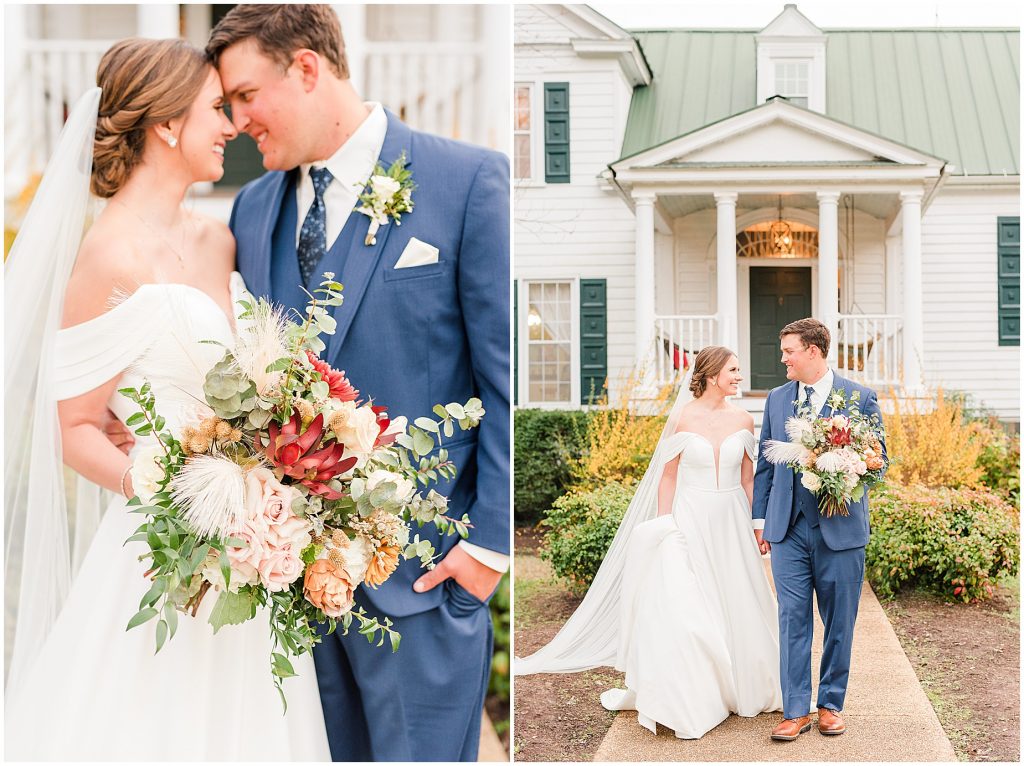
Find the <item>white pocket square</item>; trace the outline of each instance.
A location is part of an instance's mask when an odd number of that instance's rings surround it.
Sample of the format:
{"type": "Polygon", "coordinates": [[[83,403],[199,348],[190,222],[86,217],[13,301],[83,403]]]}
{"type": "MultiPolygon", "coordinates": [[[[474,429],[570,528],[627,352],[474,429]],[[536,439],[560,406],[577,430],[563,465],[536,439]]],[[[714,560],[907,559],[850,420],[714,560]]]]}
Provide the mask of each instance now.
{"type": "Polygon", "coordinates": [[[398,269],[432,264],[438,262],[439,253],[439,249],[414,237],[413,236],[407,244],[401,256],[393,268],[398,269]]]}

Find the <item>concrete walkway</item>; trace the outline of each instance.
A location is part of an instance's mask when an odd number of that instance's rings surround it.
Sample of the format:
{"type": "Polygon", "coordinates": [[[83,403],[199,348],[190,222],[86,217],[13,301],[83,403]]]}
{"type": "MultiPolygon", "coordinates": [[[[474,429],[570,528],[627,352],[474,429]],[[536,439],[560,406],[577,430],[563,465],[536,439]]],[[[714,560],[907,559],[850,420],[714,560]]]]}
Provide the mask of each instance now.
{"type": "Polygon", "coordinates": [[[478,762],[509,762],[509,758],[493,725],[485,711],[482,716],[481,737],[478,756],[478,762]]]}
{"type": "MultiPolygon", "coordinates": [[[[595,755],[594,761],[915,761],[919,762],[956,761],[955,754],[889,622],[869,585],[865,582],[856,624],[849,685],[844,714],[848,729],[842,736],[824,737],[814,728],[792,742],[775,742],[768,737],[772,728],[783,719],[781,713],[764,714],[752,719],[733,716],[698,740],[678,740],[669,729],[659,726],[657,737],[637,724],[635,712],[619,713],[595,755]]],[[[815,607],[815,638],[812,653],[812,703],[817,692],[817,674],[821,648],[821,624],[815,607]]],[[[770,561],[765,563],[770,579],[770,561]]]]}

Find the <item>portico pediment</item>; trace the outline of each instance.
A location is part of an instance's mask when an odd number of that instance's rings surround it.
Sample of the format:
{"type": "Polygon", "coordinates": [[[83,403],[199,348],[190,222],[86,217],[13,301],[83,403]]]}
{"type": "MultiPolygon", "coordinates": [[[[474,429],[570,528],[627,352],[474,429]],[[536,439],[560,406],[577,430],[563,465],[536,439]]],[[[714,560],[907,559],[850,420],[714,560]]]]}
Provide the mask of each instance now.
{"type": "Polygon", "coordinates": [[[615,172],[707,166],[831,166],[842,165],[889,166],[898,165],[940,171],[944,160],[819,114],[776,99],[758,107],[709,125],[613,163],[612,168],[615,172]]]}

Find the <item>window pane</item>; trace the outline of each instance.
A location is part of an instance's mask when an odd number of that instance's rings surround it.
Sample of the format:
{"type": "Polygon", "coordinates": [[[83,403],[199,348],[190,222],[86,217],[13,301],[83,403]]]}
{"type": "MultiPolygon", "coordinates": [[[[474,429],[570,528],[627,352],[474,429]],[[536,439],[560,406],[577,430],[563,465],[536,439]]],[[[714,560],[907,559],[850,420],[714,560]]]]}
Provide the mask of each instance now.
{"type": "Polygon", "coordinates": [[[527,86],[517,86],[515,96],[515,130],[524,130],[528,131],[530,128],[530,88],[527,86]]]}
{"type": "Polygon", "coordinates": [[[530,135],[515,135],[515,177],[521,179],[531,178],[530,135]]]}

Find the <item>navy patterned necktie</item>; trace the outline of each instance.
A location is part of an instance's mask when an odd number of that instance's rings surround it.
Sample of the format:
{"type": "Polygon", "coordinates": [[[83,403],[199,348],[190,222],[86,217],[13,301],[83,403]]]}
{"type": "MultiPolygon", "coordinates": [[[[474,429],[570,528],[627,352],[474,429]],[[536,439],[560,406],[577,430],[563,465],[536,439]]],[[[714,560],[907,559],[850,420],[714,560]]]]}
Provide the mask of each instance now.
{"type": "Polygon", "coordinates": [[[814,413],[814,409],[811,398],[814,392],[813,387],[805,385],[805,398],[804,402],[807,408],[811,410],[812,414],[814,413]]]}
{"type": "Polygon", "coordinates": [[[323,194],[334,177],[327,168],[311,167],[309,172],[313,183],[315,199],[301,227],[297,249],[297,255],[303,283],[307,284],[327,249],[326,234],[326,215],[323,194]]]}

